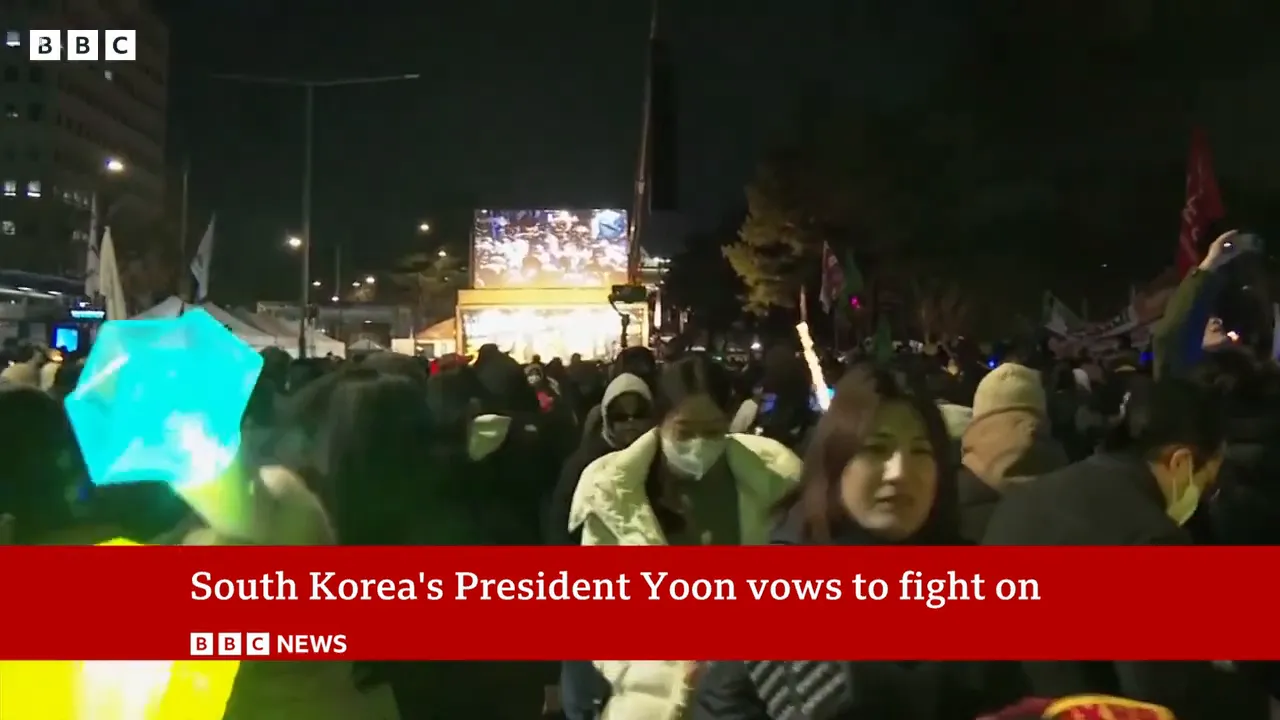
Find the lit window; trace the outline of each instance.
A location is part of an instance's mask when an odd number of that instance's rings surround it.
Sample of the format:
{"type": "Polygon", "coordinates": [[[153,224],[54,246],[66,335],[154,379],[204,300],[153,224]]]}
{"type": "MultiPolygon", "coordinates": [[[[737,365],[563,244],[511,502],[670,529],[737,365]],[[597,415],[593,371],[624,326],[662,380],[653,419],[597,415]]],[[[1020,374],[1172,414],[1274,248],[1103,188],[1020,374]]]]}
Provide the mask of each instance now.
{"type": "Polygon", "coordinates": [[[16,224],[12,221],[5,220],[7,221],[0,221],[0,234],[11,236],[16,235],[16,224]]]}
{"type": "Polygon", "coordinates": [[[10,104],[6,104],[4,110],[5,117],[8,119],[17,119],[19,116],[17,106],[10,104]]]}
{"type": "Polygon", "coordinates": [[[4,196],[11,197],[16,196],[17,192],[17,182],[13,180],[4,180],[3,192],[4,196]]]}
{"type": "Polygon", "coordinates": [[[26,193],[28,197],[37,198],[41,196],[41,181],[28,181],[26,193]]]}
{"type": "Polygon", "coordinates": [[[20,32],[15,30],[6,31],[6,41],[5,43],[7,47],[15,48],[21,46],[20,32]]]}
{"type": "Polygon", "coordinates": [[[109,81],[113,81],[114,77],[113,71],[109,70],[104,70],[104,78],[109,81]]]}

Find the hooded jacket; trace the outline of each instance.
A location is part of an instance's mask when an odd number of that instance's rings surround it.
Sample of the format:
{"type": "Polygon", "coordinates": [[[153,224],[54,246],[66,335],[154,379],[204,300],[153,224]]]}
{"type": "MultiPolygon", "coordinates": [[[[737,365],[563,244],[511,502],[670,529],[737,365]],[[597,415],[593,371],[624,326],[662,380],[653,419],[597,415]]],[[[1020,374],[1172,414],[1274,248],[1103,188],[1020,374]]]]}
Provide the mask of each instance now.
{"type": "MultiPolygon", "coordinates": [[[[582,545],[667,545],[667,541],[644,489],[651,468],[660,450],[657,429],[648,432],[626,449],[599,457],[584,470],[572,500],[568,530],[582,530],[582,545]]],[[[770,527],[770,510],[798,480],[803,465],[794,453],[776,441],[753,435],[729,435],[725,459],[739,491],[739,525],[743,544],[767,544],[770,527]]],[[[654,661],[596,660],[595,665],[613,689],[602,715],[605,720],[675,720],[682,717],[690,688],[687,683],[693,664],[685,661],[654,661]]]]}
{"type": "Polygon", "coordinates": [[[652,394],[647,384],[640,377],[624,372],[614,379],[606,388],[601,405],[606,411],[600,415],[602,421],[598,432],[584,436],[578,447],[564,464],[551,498],[546,533],[548,543],[555,545],[577,545],[581,543],[581,533],[567,531],[570,509],[574,494],[583,471],[599,457],[623,448],[613,435],[607,421],[607,411],[609,404],[625,393],[635,393],[652,403],[652,394]]]}

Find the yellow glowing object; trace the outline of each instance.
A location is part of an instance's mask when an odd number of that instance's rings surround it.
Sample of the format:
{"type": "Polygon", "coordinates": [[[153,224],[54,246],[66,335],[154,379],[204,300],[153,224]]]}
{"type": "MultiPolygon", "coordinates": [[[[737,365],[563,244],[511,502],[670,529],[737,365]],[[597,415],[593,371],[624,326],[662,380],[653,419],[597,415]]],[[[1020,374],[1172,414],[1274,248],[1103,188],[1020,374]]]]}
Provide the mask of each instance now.
{"type": "MultiPolygon", "coordinates": [[[[0,718],[7,720],[222,720],[239,667],[239,661],[180,661],[0,661],[0,718]]],[[[112,546],[131,546],[137,543],[120,539],[102,544],[112,546]]]]}
{"type": "MultiPolygon", "coordinates": [[[[612,358],[620,349],[620,318],[608,305],[579,307],[565,306],[463,308],[461,314],[465,354],[475,355],[481,345],[492,343],[522,362],[526,362],[536,353],[545,358],[556,357],[567,358],[576,353],[586,360],[612,358]]],[[[619,305],[619,309],[630,314],[628,345],[644,345],[647,338],[647,306],[619,305]]]]}
{"type": "Polygon", "coordinates": [[[824,378],[819,360],[814,350],[813,342],[806,322],[801,322],[795,327],[801,343],[802,352],[811,376],[811,383],[816,394],[817,402],[824,413],[830,407],[831,394],[824,378]]]}

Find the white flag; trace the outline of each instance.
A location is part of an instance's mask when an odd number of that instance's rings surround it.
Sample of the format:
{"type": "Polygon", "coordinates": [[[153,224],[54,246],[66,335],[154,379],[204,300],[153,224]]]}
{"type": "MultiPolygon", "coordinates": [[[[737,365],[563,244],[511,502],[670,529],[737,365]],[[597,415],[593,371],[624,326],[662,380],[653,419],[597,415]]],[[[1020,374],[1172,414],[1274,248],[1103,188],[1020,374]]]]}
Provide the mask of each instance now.
{"type": "Polygon", "coordinates": [[[128,319],[127,303],[120,277],[120,272],[109,226],[104,233],[101,247],[99,271],[99,291],[105,299],[106,320],[128,319]]]}
{"type": "Polygon", "coordinates": [[[207,296],[209,281],[209,272],[212,256],[216,215],[211,217],[210,221],[199,244],[195,255],[190,265],[190,269],[196,281],[197,286],[195,298],[195,302],[199,303],[204,301],[207,296]]]}
{"type": "Polygon", "coordinates": [[[84,293],[90,299],[101,293],[100,270],[100,257],[97,233],[98,227],[98,202],[97,193],[92,196],[88,237],[86,251],[84,293]]]}

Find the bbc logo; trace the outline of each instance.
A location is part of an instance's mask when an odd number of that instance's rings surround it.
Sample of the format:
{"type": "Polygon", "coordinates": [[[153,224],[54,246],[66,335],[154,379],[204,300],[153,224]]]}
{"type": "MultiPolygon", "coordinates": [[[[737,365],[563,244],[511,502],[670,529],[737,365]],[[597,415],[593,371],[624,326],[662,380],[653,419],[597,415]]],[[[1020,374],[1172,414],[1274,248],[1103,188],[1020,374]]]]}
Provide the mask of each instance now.
{"type": "Polygon", "coordinates": [[[190,646],[189,655],[194,656],[217,656],[230,657],[253,656],[267,656],[271,654],[271,633],[200,633],[192,632],[190,636],[190,646]]]}
{"type": "Polygon", "coordinates": [[[137,61],[136,30],[65,30],[66,42],[63,43],[64,30],[32,30],[29,34],[29,60],[34,61],[99,61],[137,61]],[[62,51],[66,48],[65,59],[62,51]]]}

